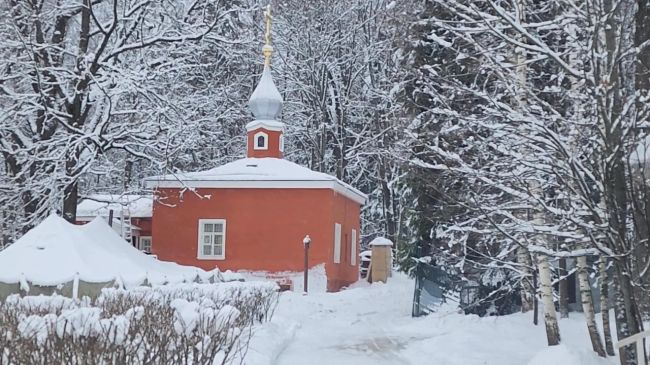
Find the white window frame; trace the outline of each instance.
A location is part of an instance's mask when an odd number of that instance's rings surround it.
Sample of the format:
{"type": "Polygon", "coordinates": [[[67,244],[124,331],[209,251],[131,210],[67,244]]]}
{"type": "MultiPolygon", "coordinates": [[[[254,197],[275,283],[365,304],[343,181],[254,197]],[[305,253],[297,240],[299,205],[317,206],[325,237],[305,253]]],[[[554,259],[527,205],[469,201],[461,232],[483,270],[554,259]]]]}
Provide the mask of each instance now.
{"type": "MultiPolygon", "coordinates": [[[[225,260],[226,254],[226,239],[227,227],[225,219],[199,219],[198,224],[197,254],[197,258],[201,260],[225,260]],[[205,224],[216,224],[223,224],[222,241],[222,255],[203,255],[203,239],[205,235],[204,230],[205,224]]],[[[212,243],[212,248],[214,253],[214,243],[212,243]]]]}
{"type": "Polygon", "coordinates": [[[280,152],[284,152],[285,143],[284,136],[283,134],[280,134],[279,147],[280,152]]]}
{"type": "Polygon", "coordinates": [[[333,262],[337,264],[341,264],[341,236],[342,232],[341,228],[341,224],[337,223],[335,223],[334,228],[334,249],[333,262]]]}
{"type": "Polygon", "coordinates": [[[267,150],[268,148],[269,141],[269,137],[267,133],[261,131],[256,133],[255,133],[253,137],[253,149],[256,150],[267,150]],[[257,142],[259,137],[264,137],[264,146],[260,147],[257,142]]]}
{"type": "Polygon", "coordinates": [[[138,241],[139,250],[143,252],[150,253],[151,253],[152,243],[152,236],[139,236],[138,241]],[[149,249],[147,252],[145,249],[143,242],[143,240],[148,240],[149,242],[149,249]]]}
{"type": "Polygon", "coordinates": [[[352,229],[351,236],[351,250],[350,255],[351,253],[350,260],[350,265],[352,266],[356,266],[357,252],[358,241],[357,235],[357,231],[356,229],[352,229]]]}

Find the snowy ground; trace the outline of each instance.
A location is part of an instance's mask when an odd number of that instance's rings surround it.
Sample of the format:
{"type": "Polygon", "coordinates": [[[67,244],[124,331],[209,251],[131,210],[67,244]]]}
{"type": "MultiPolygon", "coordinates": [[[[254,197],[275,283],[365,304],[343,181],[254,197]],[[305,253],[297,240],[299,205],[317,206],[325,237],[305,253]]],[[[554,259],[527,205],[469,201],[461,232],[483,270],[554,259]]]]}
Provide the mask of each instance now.
{"type": "Polygon", "coordinates": [[[310,365],[332,364],[341,365],[423,364],[462,365],[484,364],[513,365],[536,365],[552,363],[566,365],[609,365],[618,363],[614,359],[602,360],[592,353],[581,313],[572,313],[572,318],[560,321],[564,346],[547,349],[543,325],[533,327],[531,315],[515,315],[483,318],[458,314],[450,305],[427,317],[414,319],[410,317],[413,282],[404,276],[396,275],[386,284],[365,285],[361,283],[351,289],[338,293],[311,293],[305,296],[295,292],[282,293],[273,321],[260,329],[253,341],[246,363],[250,365],[269,364],[285,365],[302,364],[308,361],[310,365]]]}

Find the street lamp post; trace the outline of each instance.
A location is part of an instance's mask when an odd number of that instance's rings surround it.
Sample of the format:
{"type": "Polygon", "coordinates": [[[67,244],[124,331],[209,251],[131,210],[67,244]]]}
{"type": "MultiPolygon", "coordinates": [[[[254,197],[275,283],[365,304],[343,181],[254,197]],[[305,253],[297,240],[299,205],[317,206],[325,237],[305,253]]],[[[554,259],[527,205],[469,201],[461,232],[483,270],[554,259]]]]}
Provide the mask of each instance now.
{"type": "Polygon", "coordinates": [[[308,254],[309,248],[311,241],[310,235],[306,235],[303,240],[304,250],[304,281],[303,286],[304,294],[307,294],[308,290],[308,254]]]}

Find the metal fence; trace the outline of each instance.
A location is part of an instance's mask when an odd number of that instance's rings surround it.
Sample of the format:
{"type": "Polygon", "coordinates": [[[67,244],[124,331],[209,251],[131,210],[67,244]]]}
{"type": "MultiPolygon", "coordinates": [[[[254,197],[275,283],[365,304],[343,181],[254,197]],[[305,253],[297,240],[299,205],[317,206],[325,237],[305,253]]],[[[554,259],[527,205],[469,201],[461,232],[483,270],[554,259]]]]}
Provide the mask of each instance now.
{"type": "Polygon", "coordinates": [[[428,314],[432,312],[445,301],[445,293],[453,284],[452,278],[444,271],[438,267],[420,262],[415,266],[415,287],[412,314],[413,317],[416,317],[428,314]]]}
{"type": "Polygon", "coordinates": [[[465,280],[460,276],[448,273],[439,267],[424,263],[419,261],[415,268],[415,286],[412,313],[413,318],[431,313],[448,299],[453,302],[457,302],[461,310],[468,314],[476,314],[480,316],[509,314],[517,311],[520,307],[520,300],[518,291],[506,285],[493,286],[483,285],[465,280]]]}

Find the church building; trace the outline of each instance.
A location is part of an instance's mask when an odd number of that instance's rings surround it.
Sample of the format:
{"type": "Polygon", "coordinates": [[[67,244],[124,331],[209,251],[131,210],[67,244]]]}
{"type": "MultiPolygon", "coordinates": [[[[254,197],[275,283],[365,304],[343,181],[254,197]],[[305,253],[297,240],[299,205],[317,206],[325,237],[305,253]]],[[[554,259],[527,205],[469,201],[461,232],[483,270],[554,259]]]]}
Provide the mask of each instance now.
{"type": "Polygon", "coordinates": [[[284,138],[285,124],[278,120],[284,100],[275,85],[271,73],[270,16],[267,12],[266,44],[263,48],[265,63],[261,78],[249,101],[254,120],[247,124],[247,157],[209,170],[152,177],[145,179],[145,185],[154,190],[156,196],[153,205],[151,252],[163,260],[201,267],[205,269],[266,271],[270,273],[303,271],[303,237],[310,235],[309,267],[325,264],[328,291],[336,291],[358,280],[359,270],[360,210],[366,199],[362,192],[330,175],[314,171],[284,159],[284,138]]]}

